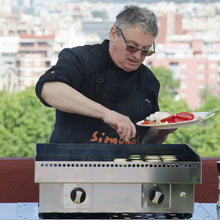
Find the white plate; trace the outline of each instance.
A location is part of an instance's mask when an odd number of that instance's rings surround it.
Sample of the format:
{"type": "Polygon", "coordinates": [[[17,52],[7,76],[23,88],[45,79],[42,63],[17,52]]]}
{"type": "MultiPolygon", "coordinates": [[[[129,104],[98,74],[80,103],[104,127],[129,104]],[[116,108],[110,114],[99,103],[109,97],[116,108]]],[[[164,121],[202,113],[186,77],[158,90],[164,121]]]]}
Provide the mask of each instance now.
{"type": "Polygon", "coordinates": [[[144,120],[142,120],[136,123],[138,126],[151,127],[155,128],[156,129],[171,129],[183,127],[190,126],[198,123],[215,115],[215,113],[210,114],[210,112],[191,112],[193,113],[195,118],[193,120],[181,122],[171,123],[152,124],[145,124],[143,125],[144,120]]]}

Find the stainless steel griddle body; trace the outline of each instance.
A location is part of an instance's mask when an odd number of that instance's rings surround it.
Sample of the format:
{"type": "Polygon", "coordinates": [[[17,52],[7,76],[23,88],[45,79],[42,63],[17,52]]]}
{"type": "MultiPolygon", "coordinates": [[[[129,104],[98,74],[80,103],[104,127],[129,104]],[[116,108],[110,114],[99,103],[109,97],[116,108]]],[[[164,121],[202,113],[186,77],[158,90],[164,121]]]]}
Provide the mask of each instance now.
{"type": "Polygon", "coordinates": [[[126,145],[104,144],[36,144],[35,155],[35,182],[40,183],[39,202],[39,211],[40,215],[51,213],[193,213],[194,201],[194,185],[201,182],[201,163],[200,158],[188,145],[182,144],[168,145],[164,144],[154,145],[126,145]]]}

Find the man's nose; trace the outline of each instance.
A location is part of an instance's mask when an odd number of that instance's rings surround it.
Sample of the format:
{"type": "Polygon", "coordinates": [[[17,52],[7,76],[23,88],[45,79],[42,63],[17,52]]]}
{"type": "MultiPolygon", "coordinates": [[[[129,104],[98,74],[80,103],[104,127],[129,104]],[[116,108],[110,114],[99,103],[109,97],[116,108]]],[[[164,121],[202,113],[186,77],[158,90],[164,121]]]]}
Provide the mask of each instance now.
{"type": "Polygon", "coordinates": [[[134,58],[138,60],[141,59],[142,55],[140,50],[139,50],[135,52],[134,51],[133,56],[136,57],[134,58]]]}

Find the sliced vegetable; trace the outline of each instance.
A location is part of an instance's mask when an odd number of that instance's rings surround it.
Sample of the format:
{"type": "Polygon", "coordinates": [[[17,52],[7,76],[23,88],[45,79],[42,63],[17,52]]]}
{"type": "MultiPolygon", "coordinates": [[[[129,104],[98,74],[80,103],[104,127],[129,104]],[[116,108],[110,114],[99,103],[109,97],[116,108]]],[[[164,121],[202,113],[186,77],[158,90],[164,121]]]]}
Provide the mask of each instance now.
{"type": "Polygon", "coordinates": [[[187,112],[182,112],[178,113],[175,115],[186,120],[193,120],[194,118],[194,114],[187,112]]]}
{"type": "Polygon", "coordinates": [[[181,112],[179,113],[175,114],[177,115],[172,115],[168,117],[161,120],[162,124],[164,122],[173,123],[187,121],[192,120],[194,119],[194,115],[192,113],[186,112],[181,112]]]}
{"type": "Polygon", "coordinates": [[[176,118],[175,115],[172,115],[168,117],[161,120],[161,122],[166,122],[167,121],[169,123],[175,123],[176,122],[175,119],[176,118]]]}
{"type": "Polygon", "coordinates": [[[166,123],[164,122],[169,123],[174,123],[188,121],[193,120],[195,116],[194,115],[194,114],[187,112],[179,112],[181,113],[177,113],[173,115],[171,115],[168,117],[161,119],[159,122],[155,120],[153,121],[147,119],[143,122],[141,123],[144,125],[153,124],[166,123]]]}
{"type": "Polygon", "coordinates": [[[145,120],[142,124],[145,125],[150,124],[150,121],[145,120]]]}

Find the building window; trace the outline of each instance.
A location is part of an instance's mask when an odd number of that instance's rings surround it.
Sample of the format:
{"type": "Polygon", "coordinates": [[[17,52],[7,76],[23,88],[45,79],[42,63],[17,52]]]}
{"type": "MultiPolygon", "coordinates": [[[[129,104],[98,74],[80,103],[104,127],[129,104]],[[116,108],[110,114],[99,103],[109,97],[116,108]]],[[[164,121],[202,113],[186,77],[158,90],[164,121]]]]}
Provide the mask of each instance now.
{"type": "Polygon", "coordinates": [[[46,67],[50,67],[51,66],[51,62],[50,61],[46,61],[46,67]]]}
{"type": "Polygon", "coordinates": [[[216,78],[216,74],[214,73],[211,74],[211,79],[215,79],[216,78]]]}
{"type": "Polygon", "coordinates": [[[181,98],[185,98],[184,99],[186,98],[186,94],[185,93],[181,93],[181,98]]]}
{"type": "Polygon", "coordinates": [[[10,30],[9,33],[10,36],[14,35],[14,31],[12,30],[10,30]]]}
{"type": "Polygon", "coordinates": [[[40,66],[41,64],[41,60],[39,59],[35,59],[34,63],[35,61],[35,66],[40,66]]]}
{"type": "Polygon", "coordinates": [[[187,65],[185,64],[181,64],[181,69],[186,69],[187,67],[187,65]]]}
{"type": "Polygon", "coordinates": [[[32,85],[32,81],[30,79],[26,79],[28,80],[25,80],[25,86],[31,86],[32,85]]]}
{"type": "Polygon", "coordinates": [[[29,69],[25,69],[24,71],[24,75],[27,76],[31,76],[31,69],[27,68],[29,69]]]}
{"type": "Polygon", "coordinates": [[[16,63],[16,67],[20,67],[21,63],[20,60],[17,60],[16,63]]]}
{"type": "Polygon", "coordinates": [[[186,74],[185,73],[181,73],[181,79],[185,79],[186,78],[186,74]]]}
{"type": "Polygon", "coordinates": [[[34,43],[21,43],[21,46],[24,47],[33,47],[34,45],[34,43]]]}
{"type": "Polygon", "coordinates": [[[174,79],[178,79],[179,77],[179,67],[178,63],[174,62],[173,62],[169,64],[169,68],[172,72],[173,73],[173,77],[174,79]]]}
{"type": "Polygon", "coordinates": [[[181,83],[180,87],[182,88],[180,89],[186,89],[187,87],[186,83],[181,83]]]}
{"type": "Polygon", "coordinates": [[[32,64],[31,60],[26,60],[24,65],[26,66],[24,67],[31,67],[32,65],[30,64],[32,64]]]}
{"type": "Polygon", "coordinates": [[[41,47],[43,47],[48,46],[47,42],[38,42],[38,46],[41,47]]]}
{"type": "Polygon", "coordinates": [[[213,42],[204,42],[204,47],[207,48],[213,48],[213,44],[214,46],[213,42]]]}
{"type": "Polygon", "coordinates": [[[205,76],[204,73],[200,73],[198,76],[199,79],[204,79],[205,76]]]}
{"type": "Polygon", "coordinates": [[[205,65],[203,64],[198,64],[198,69],[202,70],[205,69],[205,65]]]}
{"type": "Polygon", "coordinates": [[[218,69],[218,73],[220,73],[220,64],[218,64],[217,71],[218,69]]]}
{"type": "Polygon", "coordinates": [[[216,67],[216,63],[215,65],[214,63],[210,65],[211,70],[212,69],[215,69],[216,67]]]}
{"type": "Polygon", "coordinates": [[[204,89],[205,88],[204,84],[200,83],[202,84],[199,84],[199,89],[204,89]]]}

